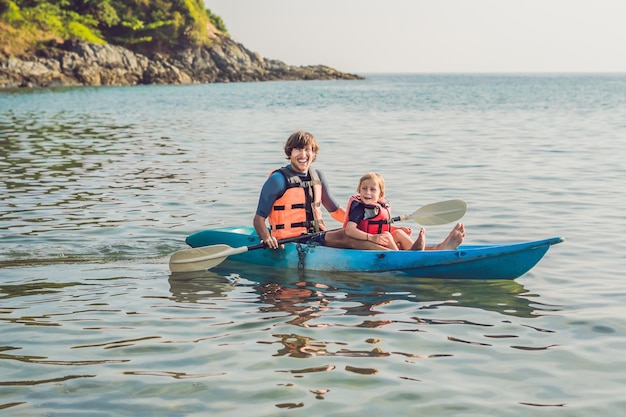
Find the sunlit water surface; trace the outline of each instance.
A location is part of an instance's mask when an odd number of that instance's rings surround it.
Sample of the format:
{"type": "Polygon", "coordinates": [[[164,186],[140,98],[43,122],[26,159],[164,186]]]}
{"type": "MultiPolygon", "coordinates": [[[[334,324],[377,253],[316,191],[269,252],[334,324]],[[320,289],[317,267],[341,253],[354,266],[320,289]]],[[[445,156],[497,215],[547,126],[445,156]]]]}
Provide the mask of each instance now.
{"type": "MultiPolygon", "coordinates": [[[[477,415],[622,416],[625,409],[626,292],[624,288],[626,139],[626,76],[618,75],[370,75],[365,81],[299,82],[0,91],[0,411],[12,416],[216,416],[477,415]],[[170,275],[167,263],[170,253],[183,248],[186,235],[215,226],[250,225],[261,185],[270,171],[285,163],[282,147],[291,131],[306,128],[317,136],[322,148],[315,165],[327,174],[335,197],[345,204],[363,172],[378,171],[387,179],[386,193],[397,215],[410,213],[424,204],[459,197],[469,204],[464,219],[468,243],[513,242],[560,236],[566,241],[551,248],[542,261],[527,274],[513,281],[404,280],[253,268],[226,262],[208,272],[170,275]]],[[[444,238],[449,226],[427,227],[430,243],[444,238]]]]}

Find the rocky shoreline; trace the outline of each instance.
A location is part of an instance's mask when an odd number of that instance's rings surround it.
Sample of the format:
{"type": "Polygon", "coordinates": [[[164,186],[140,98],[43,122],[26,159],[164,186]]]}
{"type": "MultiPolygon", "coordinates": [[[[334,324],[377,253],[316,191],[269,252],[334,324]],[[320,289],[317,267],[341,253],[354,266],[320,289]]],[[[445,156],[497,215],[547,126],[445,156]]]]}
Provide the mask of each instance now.
{"type": "Polygon", "coordinates": [[[289,80],[350,80],[363,79],[360,76],[341,72],[323,65],[309,66],[290,66],[278,60],[266,59],[227,37],[221,36],[214,38],[210,47],[183,50],[171,55],[155,54],[149,56],[138,54],[120,46],[89,43],[81,41],[69,41],[53,44],[31,56],[17,58],[13,57],[0,59],[0,88],[80,86],[123,86],[145,84],[179,84],[289,80]]]}

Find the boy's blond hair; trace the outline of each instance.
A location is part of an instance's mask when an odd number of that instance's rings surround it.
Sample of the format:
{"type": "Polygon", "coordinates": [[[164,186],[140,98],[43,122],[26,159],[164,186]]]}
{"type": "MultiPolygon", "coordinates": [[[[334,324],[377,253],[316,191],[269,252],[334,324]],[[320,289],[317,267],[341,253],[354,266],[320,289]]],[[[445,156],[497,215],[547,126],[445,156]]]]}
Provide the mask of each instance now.
{"type": "Polygon", "coordinates": [[[380,198],[384,197],[384,191],[385,185],[384,178],[379,174],[374,172],[370,172],[362,176],[359,181],[357,188],[357,192],[360,192],[360,188],[363,182],[367,180],[372,180],[378,183],[378,185],[381,191],[381,193],[380,198]]]}

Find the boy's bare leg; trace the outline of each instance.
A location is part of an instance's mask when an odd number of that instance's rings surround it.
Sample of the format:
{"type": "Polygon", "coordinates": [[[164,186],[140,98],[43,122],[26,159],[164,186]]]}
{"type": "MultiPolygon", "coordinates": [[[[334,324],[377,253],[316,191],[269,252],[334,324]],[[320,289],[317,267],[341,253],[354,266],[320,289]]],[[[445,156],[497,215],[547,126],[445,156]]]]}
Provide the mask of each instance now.
{"type": "Polygon", "coordinates": [[[422,227],[419,232],[416,240],[411,247],[411,250],[424,250],[425,248],[425,229],[422,227]]]}

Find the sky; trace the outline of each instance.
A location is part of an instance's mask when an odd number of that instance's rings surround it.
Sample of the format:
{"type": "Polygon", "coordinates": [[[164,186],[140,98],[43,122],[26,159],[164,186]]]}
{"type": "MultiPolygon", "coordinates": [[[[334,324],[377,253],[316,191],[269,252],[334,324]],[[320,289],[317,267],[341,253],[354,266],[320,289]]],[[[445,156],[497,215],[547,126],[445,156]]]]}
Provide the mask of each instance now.
{"type": "Polygon", "coordinates": [[[358,73],[472,73],[626,72],[626,0],[204,0],[206,7],[222,18],[233,40],[266,58],[280,60],[289,65],[326,65],[343,72],[358,73]]]}

